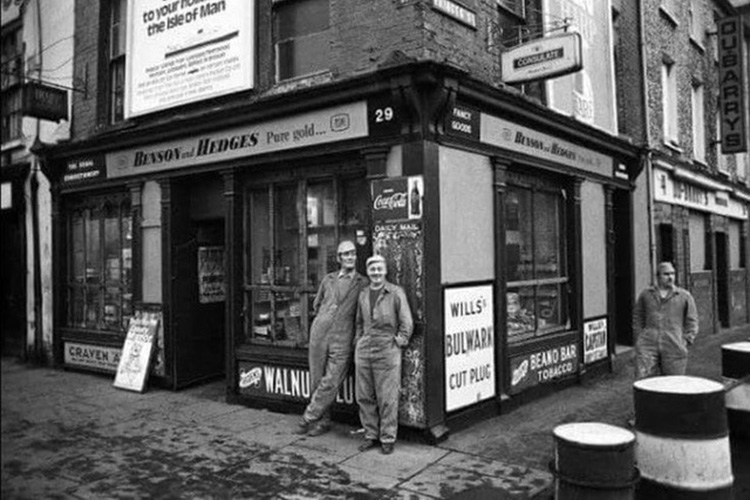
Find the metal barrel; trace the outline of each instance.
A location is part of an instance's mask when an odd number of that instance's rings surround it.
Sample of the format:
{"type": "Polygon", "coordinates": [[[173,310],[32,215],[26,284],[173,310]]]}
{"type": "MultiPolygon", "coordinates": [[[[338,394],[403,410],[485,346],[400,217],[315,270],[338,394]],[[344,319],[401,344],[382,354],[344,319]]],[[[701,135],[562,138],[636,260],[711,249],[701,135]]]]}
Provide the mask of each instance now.
{"type": "Polygon", "coordinates": [[[685,376],[665,376],[644,379],[634,382],[634,391],[636,439],[636,460],[641,476],[635,495],[640,499],[700,499],[704,500],[721,499],[731,500],[734,479],[732,472],[730,447],[724,398],[724,386],[720,383],[704,378],[685,376]]]}
{"type": "Polygon", "coordinates": [[[722,372],[726,388],[726,397],[725,401],[727,412],[729,430],[732,438],[750,439],[750,342],[737,342],[728,344],[722,346],[722,372]]]}
{"type": "Polygon", "coordinates": [[[554,463],[555,481],[555,499],[560,500],[594,500],[632,500],[634,496],[634,486],[637,474],[634,464],[635,435],[628,430],[603,423],[585,422],[559,425],[553,430],[555,445],[555,459],[554,463]]]}

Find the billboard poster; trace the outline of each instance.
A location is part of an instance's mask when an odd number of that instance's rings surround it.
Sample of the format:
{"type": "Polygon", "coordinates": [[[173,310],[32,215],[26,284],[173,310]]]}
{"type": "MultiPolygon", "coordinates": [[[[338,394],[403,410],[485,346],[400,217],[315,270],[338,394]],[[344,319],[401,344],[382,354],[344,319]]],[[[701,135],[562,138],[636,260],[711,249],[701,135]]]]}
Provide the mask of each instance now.
{"type": "Polygon", "coordinates": [[[543,0],[543,12],[547,13],[550,19],[567,19],[570,23],[568,30],[581,34],[582,52],[582,70],[572,74],[547,80],[546,87],[549,107],[558,111],[613,134],[617,134],[616,109],[611,24],[611,0],[543,0]]]}
{"type": "MultiPolygon", "coordinates": [[[[239,394],[246,396],[259,396],[275,398],[290,401],[304,402],[309,401],[311,395],[310,384],[310,375],[308,369],[278,365],[269,363],[241,362],[239,366],[238,380],[239,394]]],[[[336,398],[336,403],[346,405],[355,405],[354,382],[354,377],[350,374],[346,377],[336,398]]]]}
{"type": "Polygon", "coordinates": [[[511,376],[510,393],[517,394],[528,388],[547,383],[576,374],[578,370],[578,354],[577,341],[573,340],[561,344],[549,346],[530,353],[511,358],[510,363],[511,376]]]}
{"type": "Polygon", "coordinates": [[[492,285],[466,287],[444,289],[444,343],[446,411],[453,411],[492,398],[496,395],[494,313],[492,285]]]}
{"type": "Polygon", "coordinates": [[[225,0],[213,1],[191,0],[131,0],[128,5],[125,110],[126,118],[252,88],[254,84],[255,62],[255,0],[225,0]]]}
{"type": "Polygon", "coordinates": [[[607,318],[600,318],[595,320],[586,321],[583,326],[584,342],[584,363],[588,364],[606,358],[608,353],[607,342],[607,318]]]}

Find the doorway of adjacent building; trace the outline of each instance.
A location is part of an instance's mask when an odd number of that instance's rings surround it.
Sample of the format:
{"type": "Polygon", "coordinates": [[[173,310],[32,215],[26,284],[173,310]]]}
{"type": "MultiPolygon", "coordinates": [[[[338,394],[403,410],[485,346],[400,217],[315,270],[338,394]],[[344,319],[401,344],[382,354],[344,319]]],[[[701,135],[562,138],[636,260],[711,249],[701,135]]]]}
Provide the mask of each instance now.
{"type": "Polygon", "coordinates": [[[0,212],[0,278],[0,335],[2,339],[1,352],[2,356],[23,357],[25,352],[26,320],[27,322],[26,307],[27,288],[26,283],[26,258],[24,214],[25,210],[22,180],[15,179],[2,182],[2,208],[0,212]]]}
{"type": "Polygon", "coordinates": [[[631,196],[629,191],[616,189],[613,193],[613,230],[614,240],[611,245],[614,253],[614,295],[613,332],[616,344],[623,345],[633,345],[632,325],[633,287],[631,210],[631,196]]]}
{"type": "Polygon", "coordinates": [[[177,389],[222,377],[225,373],[225,294],[224,254],[225,242],[223,193],[221,179],[218,175],[187,180],[173,183],[171,197],[171,256],[170,260],[172,327],[174,371],[174,388],[177,389]]]}
{"type": "Polygon", "coordinates": [[[726,328],[730,327],[730,297],[728,241],[727,234],[723,232],[715,232],[716,252],[716,280],[718,319],[721,327],[726,328]]]}

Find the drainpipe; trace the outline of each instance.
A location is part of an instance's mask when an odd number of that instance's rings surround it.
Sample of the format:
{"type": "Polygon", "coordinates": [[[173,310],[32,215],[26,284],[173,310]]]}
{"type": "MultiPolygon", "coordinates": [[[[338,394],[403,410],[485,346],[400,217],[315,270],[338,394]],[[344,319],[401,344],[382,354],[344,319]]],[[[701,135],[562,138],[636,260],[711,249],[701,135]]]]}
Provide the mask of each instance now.
{"type": "MultiPolygon", "coordinates": [[[[35,327],[33,347],[33,360],[43,365],[46,361],[46,356],[44,345],[43,294],[42,289],[40,235],[41,231],[39,217],[39,181],[38,177],[39,165],[39,159],[35,157],[30,179],[32,222],[33,268],[34,323],[35,327]]],[[[41,0],[36,0],[36,17],[38,37],[38,57],[37,66],[38,76],[41,81],[42,75],[42,29],[41,0]]],[[[36,118],[36,133],[35,142],[41,142],[41,120],[36,118]]]]}
{"type": "Polygon", "coordinates": [[[639,15],[640,19],[639,26],[639,39],[642,75],[642,104],[644,116],[645,146],[645,162],[647,194],[647,206],[649,249],[649,264],[651,284],[654,284],[654,273],[656,261],[656,248],[654,218],[654,194],[652,153],[650,135],[650,118],[648,97],[647,56],[646,43],[644,31],[645,27],[644,5],[644,0],[638,2],[639,15]]]}

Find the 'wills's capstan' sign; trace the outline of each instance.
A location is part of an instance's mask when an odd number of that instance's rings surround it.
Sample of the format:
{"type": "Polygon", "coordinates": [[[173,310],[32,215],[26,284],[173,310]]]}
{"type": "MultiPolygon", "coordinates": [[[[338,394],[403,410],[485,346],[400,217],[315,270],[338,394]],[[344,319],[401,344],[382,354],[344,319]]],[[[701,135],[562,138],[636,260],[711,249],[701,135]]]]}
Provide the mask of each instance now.
{"type": "Polygon", "coordinates": [[[743,24],[740,16],[718,20],[719,66],[720,70],[719,83],[721,131],[721,150],[723,154],[743,152],[747,150],[747,127],[745,113],[743,84],[744,66],[747,56],[743,55],[743,24]]]}

